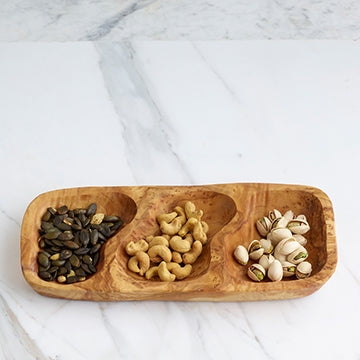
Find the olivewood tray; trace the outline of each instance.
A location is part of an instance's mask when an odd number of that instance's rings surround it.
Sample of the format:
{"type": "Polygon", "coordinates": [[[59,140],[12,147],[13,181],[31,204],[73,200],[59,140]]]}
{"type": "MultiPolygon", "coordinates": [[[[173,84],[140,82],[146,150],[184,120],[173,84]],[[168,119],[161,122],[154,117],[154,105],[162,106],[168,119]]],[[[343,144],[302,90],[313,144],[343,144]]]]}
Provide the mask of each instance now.
{"type": "Polygon", "coordinates": [[[337,254],[332,204],[326,194],[314,187],[294,185],[236,183],[198,186],[159,186],[87,187],[56,190],[44,193],[35,198],[28,207],[24,215],[21,232],[21,264],[24,277],[34,290],[43,295],[60,298],[99,301],[154,300],[204,301],[247,301],[296,298],[309,295],[320,288],[334,272],[337,261],[337,254]],[[71,209],[79,207],[86,207],[93,202],[97,203],[99,212],[119,215],[126,225],[116,234],[106,242],[102,248],[97,272],[84,281],[71,284],[62,284],[41,280],[37,274],[38,232],[43,214],[49,205],[56,208],[65,204],[71,209]],[[136,241],[157,231],[156,215],[171,211],[177,205],[182,204],[189,199],[200,209],[204,211],[203,219],[209,224],[209,240],[188,278],[170,283],[145,279],[127,269],[128,257],[124,250],[125,245],[132,240],[136,241]],[[278,282],[265,281],[258,283],[252,281],[246,276],[247,266],[240,266],[233,258],[233,251],[238,244],[248,245],[252,240],[261,238],[255,227],[256,220],[265,215],[274,208],[284,212],[290,208],[296,214],[305,214],[311,227],[306,236],[309,242],[306,246],[313,269],[312,275],[305,280],[287,279],[278,282]]]}

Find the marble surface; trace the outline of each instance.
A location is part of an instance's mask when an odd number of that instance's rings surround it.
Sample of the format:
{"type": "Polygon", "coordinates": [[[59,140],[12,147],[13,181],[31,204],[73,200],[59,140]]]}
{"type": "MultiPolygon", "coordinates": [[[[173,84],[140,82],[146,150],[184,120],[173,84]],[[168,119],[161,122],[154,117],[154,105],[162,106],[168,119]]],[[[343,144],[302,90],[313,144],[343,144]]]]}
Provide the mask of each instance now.
{"type": "Polygon", "coordinates": [[[73,1],[69,0],[47,2],[40,0],[2,0],[0,6],[0,41],[19,41],[23,40],[42,41],[108,40],[113,41],[133,39],[169,40],[180,39],[191,40],[232,39],[360,39],[360,27],[359,23],[360,7],[359,2],[354,0],[331,1],[317,0],[304,0],[300,2],[295,0],[282,1],[212,0],[201,1],[183,0],[102,0],[98,1],[88,0],[73,1]]]}
{"type": "Polygon", "coordinates": [[[360,356],[357,327],[360,321],[360,270],[355,256],[360,253],[360,244],[356,228],[359,197],[360,115],[360,47],[354,41],[289,41],[149,42],[133,41],[116,43],[98,42],[56,43],[0,43],[0,156],[1,180],[0,213],[0,359],[64,360],[168,358],[227,359],[294,359],[317,358],[358,360],[360,356]],[[335,274],[313,295],[293,300],[233,303],[173,302],[119,302],[115,303],[70,301],[39,296],[26,282],[21,274],[19,240],[22,217],[28,204],[40,193],[59,188],[94,185],[201,184],[228,182],[270,182],[313,185],[325,191],[334,204],[339,260],[335,274]]]}

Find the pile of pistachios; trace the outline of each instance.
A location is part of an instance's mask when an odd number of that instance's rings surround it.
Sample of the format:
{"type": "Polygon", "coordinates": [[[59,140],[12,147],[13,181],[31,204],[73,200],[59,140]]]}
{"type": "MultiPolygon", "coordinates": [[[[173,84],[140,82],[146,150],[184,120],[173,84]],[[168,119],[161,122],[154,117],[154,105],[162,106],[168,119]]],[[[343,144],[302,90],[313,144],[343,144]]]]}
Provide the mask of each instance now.
{"type": "Polygon", "coordinates": [[[286,277],[290,277],[294,276],[298,279],[303,279],[309,277],[312,271],[312,266],[308,261],[304,261],[308,258],[308,253],[305,247],[307,240],[303,235],[311,229],[305,215],[301,215],[295,216],[292,210],[288,210],[282,215],[279,210],[275,209],[270,211],[268,215],[261,218],[256,222],[256,227],[259,233],[263,238],[251,241],[250,245],[246,248],[242,245],[238,245],[234,251],[234,257],[241,265],[247,265],[250,259],[255,261],[248,268],[247,274],[251,280],[259,282],[263,280],[267,277],[272,281],[279,281],[286,277]]]}

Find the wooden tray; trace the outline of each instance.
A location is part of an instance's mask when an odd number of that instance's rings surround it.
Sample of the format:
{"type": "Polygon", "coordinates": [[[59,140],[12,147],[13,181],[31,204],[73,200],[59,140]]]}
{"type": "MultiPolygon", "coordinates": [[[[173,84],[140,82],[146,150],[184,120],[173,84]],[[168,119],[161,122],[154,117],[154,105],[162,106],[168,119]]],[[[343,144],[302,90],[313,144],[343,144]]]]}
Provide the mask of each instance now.
{"type": "Polygon", "coordinates": [[[91,187],[64,189],[47,192],[36,197],[27,208],[23,220],[21,232],[21,264],[24,277],[34,290],[43,295],[60,298],[99,301],[146,300],[213,301],[246,301],[295,298],[308,295],[319,289],[334,272],[337,261],[337,255],[332,204],[326,194],[314,187],[293,185],[235,183],[198,186],[144,186],[122,187],[91,187]],[[48,206],[58,207],[65,204],[70,208],[87,207],[92,201],[97,203],[99,212],[119,215],[126,224],[118,233],[107,241],[102,249],[97,273],[82,282],[71,284],[59,284],[55,282],[46,282],[37,276],[38,231],[42,216],[48,206]],[[204,213],[203,219],[209,224],[209,239],[201,256],[194,265],[192,274],[186,279],[169,283],[154,280],[150,281],[131,272],[127,268],[128,257],[124,250],[125,245],[131,240],[137,241],[145,236],[155,233],[158,228],[155,218],[157,214],[171,211],[177,205],[187,200],[192,200],[204,213]],[[260,238],[254,222],[274,208],[284,212],[289,209],[307,216],[311,229],[306,235],[308,242],[306,246],[313,269],[312,277],[302,280],[292,279],[279,282],[264,281],[260,283],[253,282],[246,276],[247,266],[240,266],[233,258],[233,251],[238,244],[248,245],[253,239],[260,238]]]}

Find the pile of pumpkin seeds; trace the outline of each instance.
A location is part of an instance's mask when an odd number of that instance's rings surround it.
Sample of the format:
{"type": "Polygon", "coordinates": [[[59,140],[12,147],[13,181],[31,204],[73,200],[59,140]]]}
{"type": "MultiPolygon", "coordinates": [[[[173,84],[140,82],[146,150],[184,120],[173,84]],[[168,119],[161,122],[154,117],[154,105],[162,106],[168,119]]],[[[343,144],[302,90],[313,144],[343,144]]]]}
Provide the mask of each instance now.
{"type": "Polygon", "coordinates": [[[37,257],[38,265],[38,276],[42,279],[48,281],[55,280],[60,283],[73,283],[79,281],[84,281],[89,276],[93,274],[97,271],[96,267],[98,263],[100,250],[101,246],[122,227],[123,222],[117,215],[106,215],[102,213],[97,213],[97,205],[93,203],[86,208],[78,208],[70,211],[66,205],[64,205],[58,208],[48,207],[41,220],[41,225],[39,243],[40,250],[37,257]]]}

